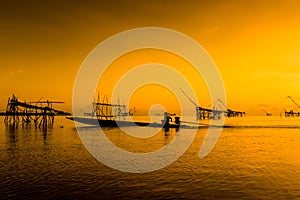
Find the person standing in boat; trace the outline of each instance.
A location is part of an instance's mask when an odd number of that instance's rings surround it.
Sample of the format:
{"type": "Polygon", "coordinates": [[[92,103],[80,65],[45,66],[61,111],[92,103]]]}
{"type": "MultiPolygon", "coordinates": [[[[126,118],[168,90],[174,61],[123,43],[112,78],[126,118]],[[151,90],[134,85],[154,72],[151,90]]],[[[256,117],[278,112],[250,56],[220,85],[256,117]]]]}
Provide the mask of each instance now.
{"type": "Polygon", "coordinates": [[[164,115],[164,122],[163,126],[164,128],[169,127],[170,123],[170,120],[172,123],[172,117],[169,116],[169,113],[165,112],[164,115]]]}

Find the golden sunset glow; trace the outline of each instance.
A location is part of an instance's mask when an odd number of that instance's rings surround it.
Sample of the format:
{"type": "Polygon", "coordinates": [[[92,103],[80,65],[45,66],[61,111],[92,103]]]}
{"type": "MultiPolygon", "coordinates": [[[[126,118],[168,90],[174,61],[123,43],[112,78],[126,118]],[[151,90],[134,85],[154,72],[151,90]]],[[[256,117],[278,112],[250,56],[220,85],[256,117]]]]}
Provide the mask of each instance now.
{"type": "MultiPolygon", "coordinates": [[[[145,49],[143,50],[134,51],[120,57],[112,63],[101,77],[97,90],[101,96],[105,94],[111,97],[114,88],[118,83],[118,82],[124,74],[128,73],[135,68],[146,64],[157,63],[167,66],[175,70],[189,82],[193,88],[194,91],[199,91],[197,97],[201,103],[207,106],[210,104],[210,97],[205,84],[200,75],[193,66],[182,58],[176,55],[166,51],[151,49],[145,49]]],[[[166,87],[155,84],[148,84],[139,88],[132,96],[130,100],[129,108],[135,107],[139,111],[143,110],[146,111],[154,104],[161,104],[167,111],[180,113],[180,106],[174,92],[177,93],[182,86],[178,80],[174,77],[169,84],[174,86],[178,91],[171,91],[166,87]]],[[[130,80],[129,84],[135,84],[139,78],[138,76],[134,79],[130,80]]],[[[190,104],[191,109],[194,110],[193,104],[190,104]]],[[[154,74],[154,76],[159,76],[159,74],[154,74]]],[[[122,100],[122,95],[119,99],[122,100]]],[[[157,73],[155,70],[153,73],[157,73]]]]}
{"type": "MultiPolygon", "coordinates": [[[[46,99],[67,101],[61,108],[71,111],[73,86],[77,72],[81,64],[92,49],[102,41],[117,33],[134,28],[151,26],[168,28],[184,33],[202,45],[215,62],[222,76],[225,86],[228,106],[254,114],[261,113],[261,105],[266,105],[269,110],[287,96],[300,97],[300,22],[299,1],[235,1],[230,1],[128,1],[83,3],[71,1],[58,2],[50,1],[3,2],[0,8],[1,17],[0,22],[0,66],[0,110],[5,110],[7,98],[14,93],[22,100],[37,100],[42,97],[46,99]]],[[[149,50],[131,52],[114,61],[100,81],[98,90],[102,94],[109,94],[119,78],[130,69],[136,66],[147,63],[160,63],[170,66],[179,71],[192,82],[201,106],[210,106],[209,94],[204,82],[196,83],[201,77],[193,72],[193,68],[184,60],[179,57],[163,51],[149,50]]],[[[147,107],[158,99],[156,93],[165,93],[160,95],[163,103],[168,103],[165,99],[172,99],[170,109],[174,109],[177,105],[172,94],[162,92],[162,88],[148,86],[135,93],[130,102],[129,107],[143,108],[143,104],[147,107]]]]}

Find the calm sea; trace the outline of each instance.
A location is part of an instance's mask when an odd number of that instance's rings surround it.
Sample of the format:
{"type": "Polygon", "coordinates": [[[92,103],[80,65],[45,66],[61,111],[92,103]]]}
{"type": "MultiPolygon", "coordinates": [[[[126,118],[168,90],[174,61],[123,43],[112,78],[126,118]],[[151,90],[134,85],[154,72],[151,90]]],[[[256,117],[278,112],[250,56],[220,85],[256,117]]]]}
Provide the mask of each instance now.
{"type": "MultiPolygon", "coordinates": [[[[282,118],[275,116],[269,117],[258,117],[232,118],[225,122],[233,127],[223,129],[219,139],[212,151],[205,157],[200,159],[198,155],[207,129],[199,129],[193,143],[180,158],[168,166],[159,170],[148,173],[137,174],[121,172],[106,166],[93,157],[86,149],[79,137],[73,122],[61,117],[57,117],[53,126],[44,131],[31,125],[26,126],[21,124],[14,129],[5,126],[1,117],[0,120],[0,199],[212,199],[216,198],[225,199],[300,199],[300,118],[282,118]]],[[[151,138],[151,142],[147,142],[147,139],[139,139],[123,134],[121,129],[107,129],[106,135],[119,147],[135,152],[147,152],[161,148],[183,133],[171,130],[167,136],[162,130],[151,138]]]]}

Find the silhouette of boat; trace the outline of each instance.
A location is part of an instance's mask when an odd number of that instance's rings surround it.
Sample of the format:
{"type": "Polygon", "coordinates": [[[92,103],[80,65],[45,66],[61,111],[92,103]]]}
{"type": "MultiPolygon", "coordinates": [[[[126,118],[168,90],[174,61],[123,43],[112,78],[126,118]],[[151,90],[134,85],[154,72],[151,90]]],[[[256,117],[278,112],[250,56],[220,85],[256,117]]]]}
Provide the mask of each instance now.
{"type": "Polygon", "coordinates": [[[127,116],[132,116],[134,112],[126,111],[126,107],[124,102],[122,106],[120,103],[116,104],[112,104],[108,103],[107,95],[102,102],[99,102],[99,94],[98,97],[98,101],[93,103],[92,113],[83,112],[85,117],[71,116],[73,117],[65,117],[70,120],[71,120],[85,124],[92,125],[99,125],[102,127],[115,127],[138,126],[158,127],[163,128],[179,128],[180,124],[180,118],[175,116],[174,124],[172,118],[176,114],[170,114],[166,112],[164,114],[164,119],[159,123],[155,123],[135,121],[136,122],[130,121],[126,121],[125,118],[127,116]],[[106,98],[106,102],[104,101],[106,98]]]}
{"type": "Polygon", "coordinates": [[[149,122],[133,121],[128,121],[109,119],[100,119],[96,118],[76,117],[66,117],[67,119],[75,121],[81,123],[85,124],[98,126],[99,125],[102,127],[124,127],[135,126],[148,127],[167,128],[178,128],[181,126],[180,123],[169,123],[164,120],[162,120],[162,123],[152,122],[154,123],[149,122]]]}

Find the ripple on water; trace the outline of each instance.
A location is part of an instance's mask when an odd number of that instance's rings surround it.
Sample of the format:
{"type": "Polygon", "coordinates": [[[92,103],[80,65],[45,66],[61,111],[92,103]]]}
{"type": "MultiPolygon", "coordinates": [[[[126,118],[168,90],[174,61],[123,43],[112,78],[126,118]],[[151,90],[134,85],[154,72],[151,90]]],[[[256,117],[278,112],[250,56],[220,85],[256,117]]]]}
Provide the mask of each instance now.
{"type": "MultiPolygon", "coordinates": [[[[300,139],[300,129],[265,129],[261,128],[241,129],[224,129],[215,147],[206,157],[201,159],[197,156],[206,133],[206,129],[200,129],[191,147],[175,162],[163,169],[145,174],[134,174],[119,172],[102,164],[92,157],[82,144],[71,122],[63,120],[64,128],[55,127],[45,135],[40,129],[29,129],[7,130],[0,123],[0,156],[1,164],[0,185],[1,195],[5,194],[3,199],[55,199],[59,198],[70,199],[90,198],[103,199],[207,199],[214,198],[229,199],[233,198],[254,199],[293,199],[300,198],[300,161],[299,157],[300,139]]],[[[118,145],[130,148],[141,148],[145,151],[161,148],[165,143],[167,139],[180,136],[175,134],[166,139],[163,134],[152,138],[152,143],[139,143],[129,138],[126,140],[115,138],[118,145]]],[[[110,130],[111,134],[121,135],[117,130],[110,130]]],[[[253,124],[258,123],[251,119],[253,124]]]]}

